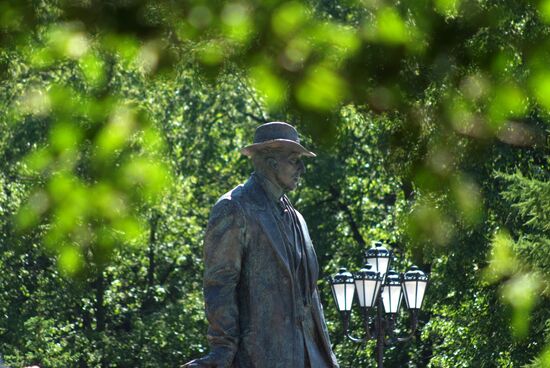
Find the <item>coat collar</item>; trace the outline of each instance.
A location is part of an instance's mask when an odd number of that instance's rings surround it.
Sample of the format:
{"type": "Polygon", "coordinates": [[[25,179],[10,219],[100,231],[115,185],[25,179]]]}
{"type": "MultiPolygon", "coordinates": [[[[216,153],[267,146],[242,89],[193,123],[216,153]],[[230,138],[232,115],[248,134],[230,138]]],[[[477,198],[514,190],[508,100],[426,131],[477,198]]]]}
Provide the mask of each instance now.
{"type": "Polygon", "coordinates": [[[256,210],[265,211],[267,208],[268,201],[268,197],[255,176],[256,175],[251,175],[249,179],[245,182],[244,187],[245,191],[249,192],[250,196],[251,203],[256,210]]]}
{"type": "Polygon", "coordinates": [[[259,172],[253,172],[252,176],[261,186],[268,197],[272,201],[278,205],[280,201],[283,196],[284,196],[284,192],[282,188],[267,177],[259,172]]]}
{"type": "MultiPolygon", "coordinates": [[[[270,199],[255,175],[252,175],[244,185],[244,189],[249,193],[250,202],[253,208],[256,212],[253,215],[257,218],[259,223],[267,237],[277,256],[280,261],[285,267],[289,275],[291,274],[290,262],[284,242],[284,235],[281,231],[272,211],[269,210],[270,199]]],[[[312,247],[306,223],[301,214],[297,213],[299,222],[305,237],[306,247],[306,256],[312,272],[312,282],[315,283],[318,276],[318,266],[316,256],[312,247]]]]}
{"type": "Polygon", "coordinates": [[[272,211],[269,210],[269,202],[270,200],[255,175],[252,175],[244,185],[245,190],[249,193],[250,202],[253,208],[256,212],[253,214],[257,219],[264,233],[267,237],[276,254],[279,261],[283,264],[286,271],[290,276],[291,273],[290,262],[281,231],[272,211]]]}
{"type": "MultiPolygon", "coordinates": [[[[250,177],[244,184],[244,189],[249,193],[252,205],[257,209],[264,211],[269,209],[269,203],[273,203],[278,204],[279,201],[273,201],[264,188],[259,177],[254,173],[250,177]]],[[[288,198],[284,193],[280,198],[288,198]]]]}

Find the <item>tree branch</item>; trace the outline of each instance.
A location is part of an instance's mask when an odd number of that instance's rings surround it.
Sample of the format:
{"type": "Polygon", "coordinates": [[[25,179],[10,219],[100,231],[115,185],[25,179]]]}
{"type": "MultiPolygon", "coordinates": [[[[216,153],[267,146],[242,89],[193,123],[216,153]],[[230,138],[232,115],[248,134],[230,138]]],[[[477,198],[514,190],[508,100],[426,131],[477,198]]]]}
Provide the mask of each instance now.
{"type": "Polygon", "coordinates": [[[364,248],[366,247],[366,242],[361,234],[358,226],[354,219],[353,214],[351,210],[348,205],[341,200],[341,195],[338,189],[334,186],[330,186],[329,191],[331,195],[338,205],[339,209],[343,211],[347,218],[348,223],[351,228],[353,237],[360,246],[364,248]]]}
{"type": "Polygon", "coordinates": [[[147,283],[149,289],[154,286],[154,278],[156,265],[155,260],[155,248],[154,246],[156,242],[156,234],[159,217],[158,213],[154,212],[151,216],[149,221],[150,225],[149,247],[148,252],[148,260],[147,283]]]}
{"type": "MultiPolygon", "coordinates": [[[[263,123],[268,122],[268,119],[264,116],[263,112],[264,110],[259,102],[258,102],[253,93],[248,86],[243,80],[243,78],[241,74],[239,78],[237,78],[237,79],[239,83],[249,96],[256,106],[261,115],[261,120],[256,120],[263,123]]],[[[255,118],[253,116],[253,115],[251,117],[255,118]]],[[[244,114],[247,115],[247,113],[244,114]]]]}
{"type": "Polygon", "coordinates": [[[410,201],[414,199],[414,190],[413,185],[410,179],[406,178],[402,179],[401,188],[402,189],[406,200],[410,201]]]}
{"type": "Polygon", "coordinates": [[[148,262],[146,287],[146,293],[145,297],[141,306],[141,311],[149,310],[155,303],[154,301],[153,290],[155,279],[156,266],[155,253],[155,245],[156,241],[157,227],[159,219],[159,214],[154,210],[149,219],[150,232],[149,236],[148,253],[147,251],[148,262]]]}
{"type": "Polygon", "coordinates": [[[96,278],[93,283],[93,286],[95,290],[95,298],[96,326],[96,331],[101,332],[105,330],[105,324],[106,320],[104,300],[105,288],[106,287],[104,275],[102,270],[99,270],[96,278]]]}
{"type": "Polygon", "coordinates": [[[268,122],[262,115],[261,117],[250,113],[238,110],[240,113],[251,118],[256,121],[263,124],[268,122]]]}

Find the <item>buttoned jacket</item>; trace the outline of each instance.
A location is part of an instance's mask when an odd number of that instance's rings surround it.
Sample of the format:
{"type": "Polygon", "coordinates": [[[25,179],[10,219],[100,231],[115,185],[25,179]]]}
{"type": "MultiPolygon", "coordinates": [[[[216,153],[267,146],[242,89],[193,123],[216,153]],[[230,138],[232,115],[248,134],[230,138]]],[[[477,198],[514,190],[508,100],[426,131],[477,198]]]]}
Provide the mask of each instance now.
{"type": "MultiPolygon", "coordinates": [[[[213,207],[205,235],[204,254],[205,265],[204,286],[206,313],[209,323],[208,338],[211,349],[210,356],[214,357],[217,367],[254,368],[299,368],[304,366],[304,341],[300,330],[303,317],[296,292],[297,291],[282,233],[272,210],[266,193],[253,175],[248,181],[222,196],[213,207]]],[[[331,367],[339,367],[332,351],[316,284],[318,277],[318,265],[316,255],[303,217],[296,210],[305,242],[305,255],[310,273],[311,307],[314,322],[319,332],[323,350],[331,367]]]]}

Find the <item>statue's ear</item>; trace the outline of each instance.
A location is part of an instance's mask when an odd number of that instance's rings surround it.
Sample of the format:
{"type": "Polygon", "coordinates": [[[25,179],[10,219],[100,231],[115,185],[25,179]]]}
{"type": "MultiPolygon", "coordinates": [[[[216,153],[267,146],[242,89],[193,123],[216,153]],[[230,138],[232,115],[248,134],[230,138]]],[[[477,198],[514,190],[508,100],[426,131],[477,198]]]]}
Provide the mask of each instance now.
{"type": "Polygon", "coordinates": [[[267,163],[271,169],[275,169],[274,170],[278,168],[278,164],[277,160],[271,157],[269,157],[266,159],[267,163]]]}

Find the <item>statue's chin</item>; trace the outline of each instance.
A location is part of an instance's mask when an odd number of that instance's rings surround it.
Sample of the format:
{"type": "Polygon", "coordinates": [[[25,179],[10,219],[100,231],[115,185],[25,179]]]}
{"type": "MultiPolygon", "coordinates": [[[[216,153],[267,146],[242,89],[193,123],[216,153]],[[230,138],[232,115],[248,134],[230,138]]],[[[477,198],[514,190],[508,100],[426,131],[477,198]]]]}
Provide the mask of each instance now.
{"type": "Polygon", "coordinates": [[[296,189],[298,185],[298,180],[294,180],[292,184],[288,185],[285,189],[285,191],[291,191],[296,189]]]}

